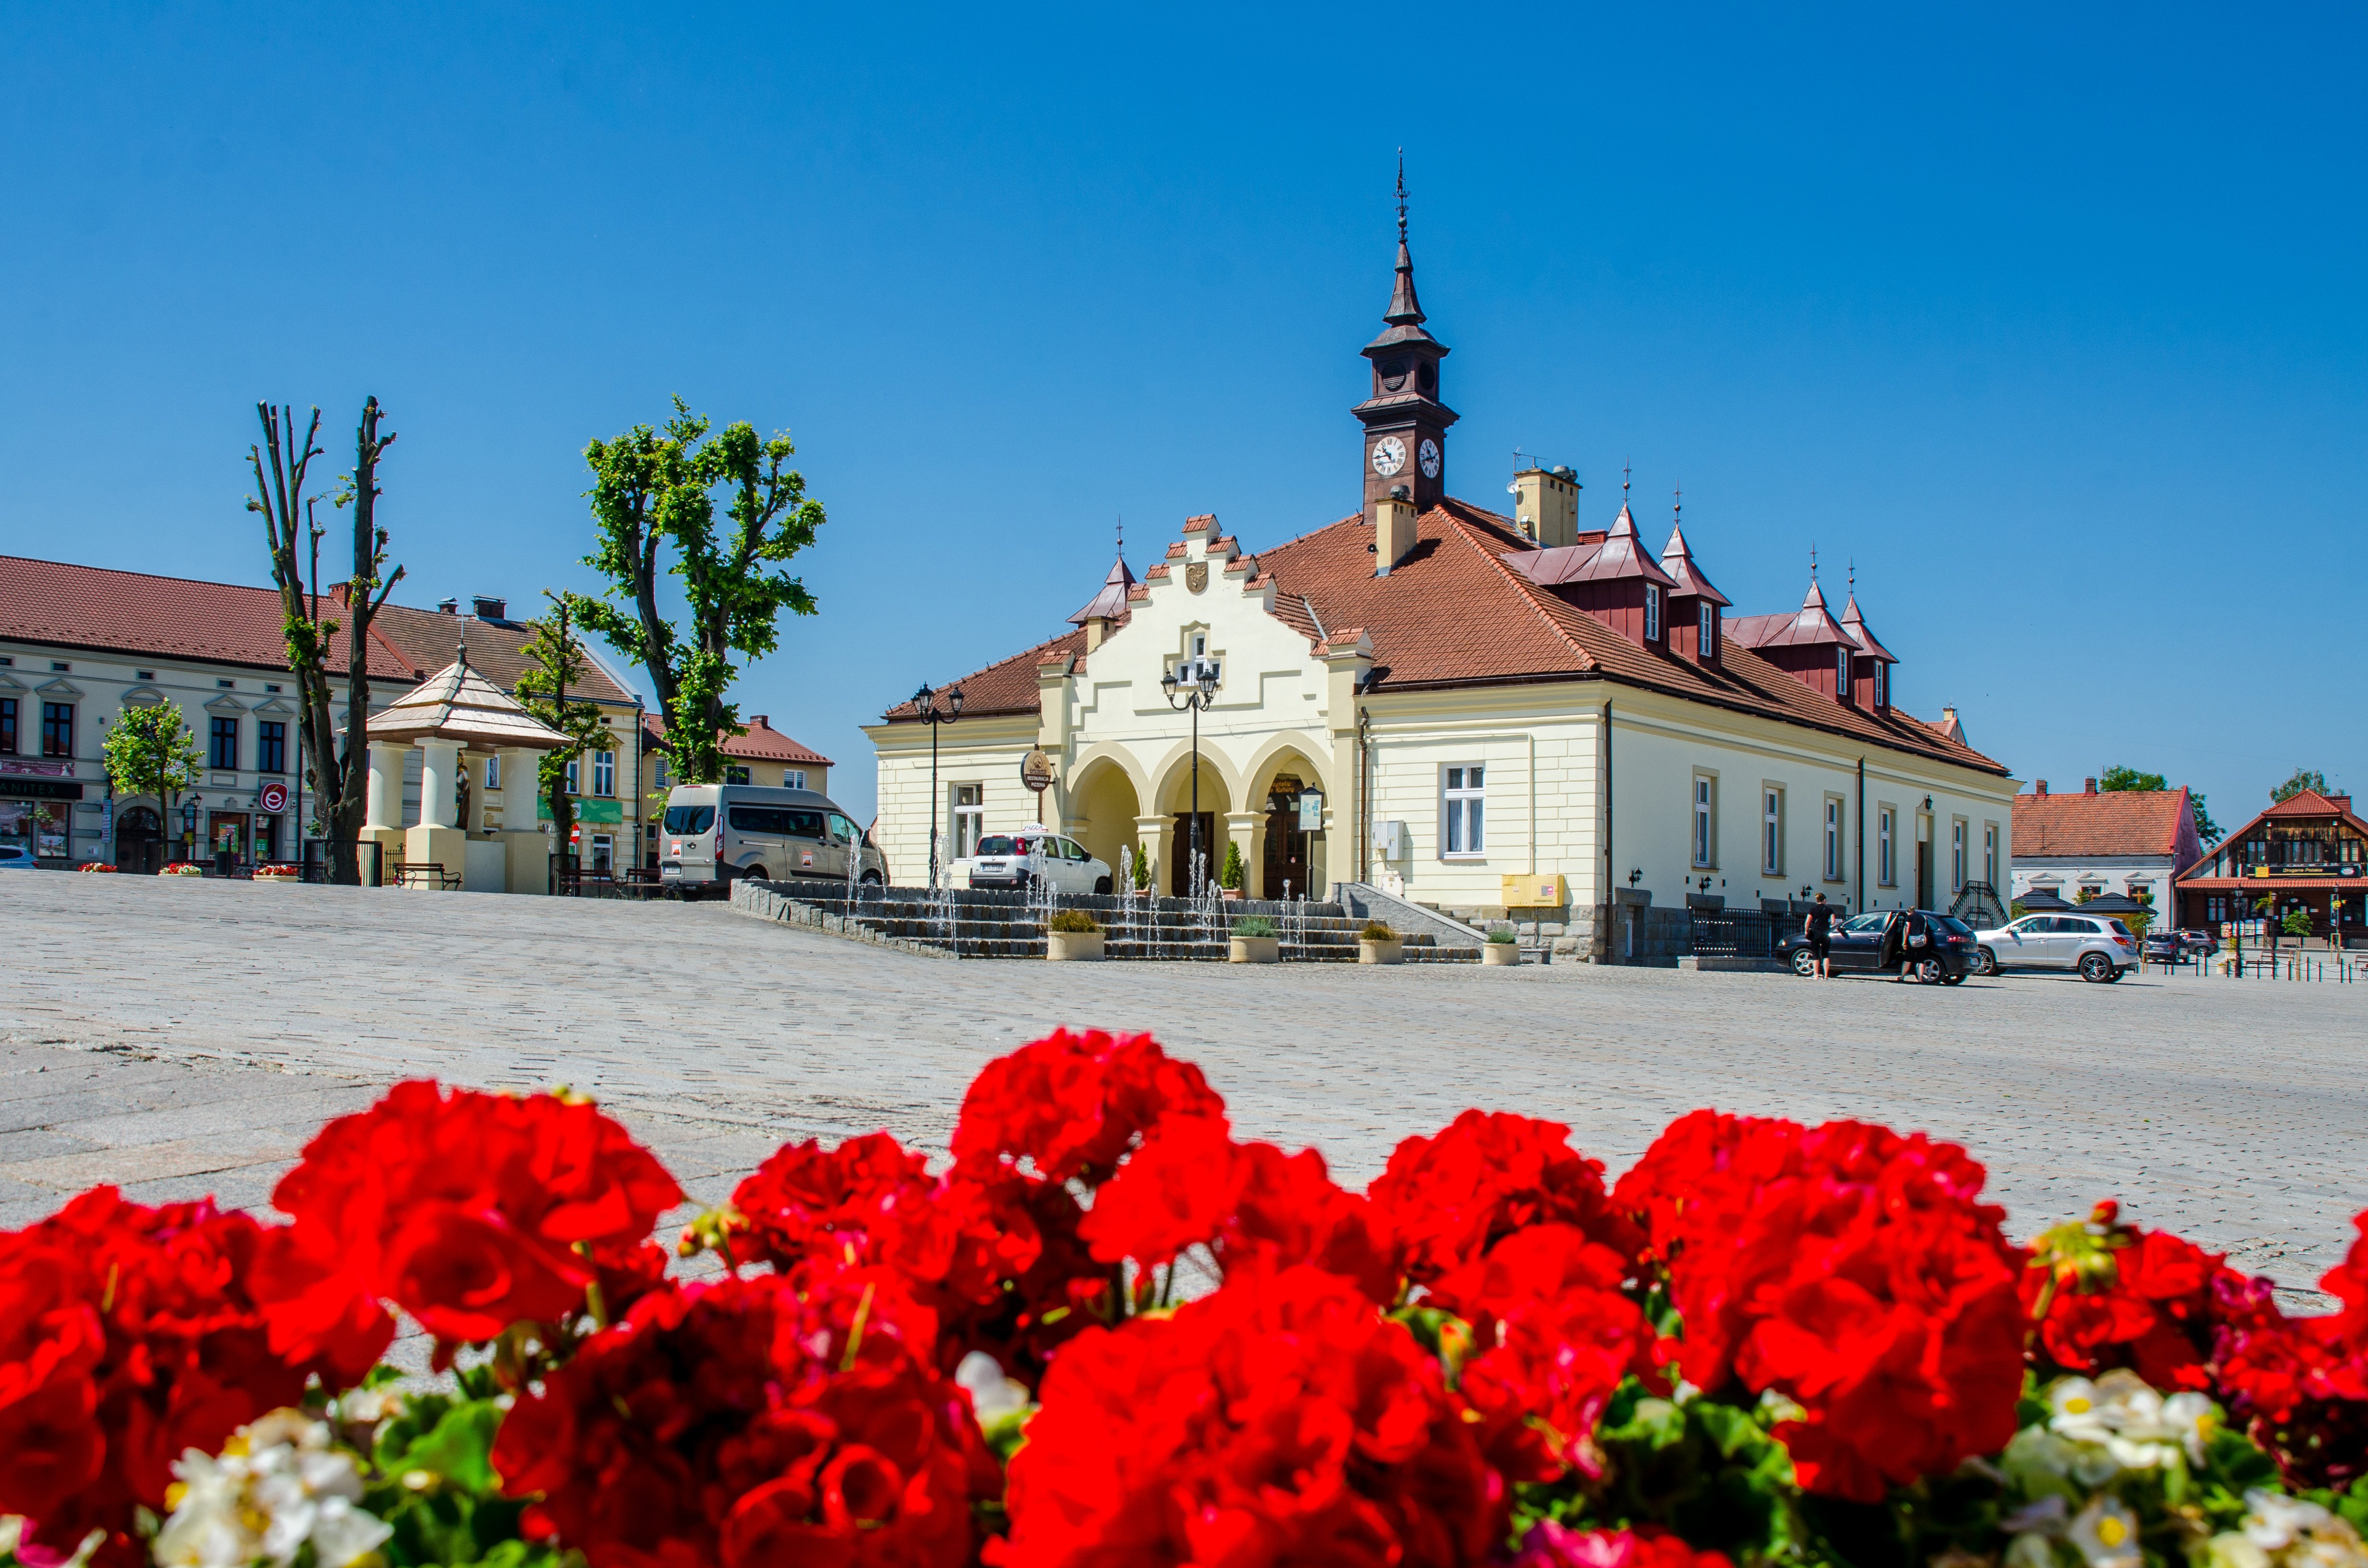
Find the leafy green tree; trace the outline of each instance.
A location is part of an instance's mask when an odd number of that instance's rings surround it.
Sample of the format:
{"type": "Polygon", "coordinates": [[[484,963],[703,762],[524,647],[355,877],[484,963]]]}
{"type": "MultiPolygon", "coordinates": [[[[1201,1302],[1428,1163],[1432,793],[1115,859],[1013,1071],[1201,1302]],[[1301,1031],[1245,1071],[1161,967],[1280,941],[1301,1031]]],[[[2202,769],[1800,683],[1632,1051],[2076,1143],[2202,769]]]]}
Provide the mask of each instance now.
{"type": "Polygon", "coordinates": [[[129,708],[103,733],[102,766],[118,794],[153,794],[158,801],[160,822],[166,818],[179,793],[193,782],[202,763],[199,750],[178,706],[169,701],[129,708]]]}
{"type": "Polygon", "coordinates": [[[639,424],[611,441],[593,440],[584,451],[596,483],[587,494],[598,532],[598,546],[585,561],[608,579],[607,597],[577,601],[580,622],[645,669],[667,727],[668,749],[680,782],[711,784],[723,778],[722,735],[742,732],[737,710],[725,697],[736,669],[732,658],[758,659],[777,647],[780,614],[815,614],[815,601],[801,581],[777,567],[811,544],[825,516],[821,502],[806,495],[803,476],[786,465],[795,449],[785,432],[764,439],[745,421],[711,434],[711,422],[676,397],[673,415],[662,431],[639,424]],[[678,578],[689,613],[679,631],[662,612],[657,599],[662,574],[678,578]],[[726,498],[723,527],[715,516],[718,492],[726,498]]]}
{"type": "Polygon", "coordinates": [[[2207,847],[2216,845],[2224,835],[2222,831],[2211,817],[2206,806],[2206,798],[2202,792],[2191,791],[2191,801],[2196,831],[2201,841],[2207,847]]]}
{"type": "Polygon", "coordinates": [[[322,417],[316,405],[301,442],[294,432],[293,409],[256,404],[265,440],[249,448],[256,488],[245,506],[264,516],[274,582],[280,597],[289,668],[299,687],[300,738],[317,817],[329,842],[331,881],[350,886],[359,881],[358,842],[366,809],[368,722],[370,710],[369,627],[404,572],[385,573],[387,533],[375,520],[378,461],[397,435],[379,431],[382,410],[374,396],[366,399],[356,434],[356,465],[342,479],[333,505],[353,510],[352,574],[333,588],[328,608],[344,619],[324,615],[319,579],[319,547],[326,530],[313,519],[318,495],[304,494],[310,460],[325,453],[315,443],[322,417]],[[341,744],[334,718],[330,665],[334,642],[342,628],[346,636],[346,719],[341,744]],[[310,586],[299,553],[300,542],[309,546],[310,586]]]}
{"type": "Polygon", "coordinates": [[[2311,937],[2313,930],[2313,918],[2307,910],[2297,908],[2288,912],[2281,923],[2284,934],[2300,939],[2311,937]]]}
{"type": "Polygon", "coordinates": [[[1238,843],[1229,843],[1219,878],[1221,887],[1237,892],[1243,889],[1245,872],[1243,859],[1238,843]]]}
{"type": "Polygon", "coordinates": [[[2099,781],[2100,792],[2139,791],[2161,791],[2169,788],[2164,775],[2157,773],[2146,773],[2123,766],[2109,767],[2099,781]]]}
{"type": "Polygon", "coordinates": [[[569,854],[575,824],[574,800],[567,790],[566,774],[570,760],[608,742],[600,709],[592,702],[567,698],[570,686],[580,687],[587,666],[582,644],[571,632],[570,619],[577,597],[544,592],[553,613],[532,623],[533,632],[522,650],[529,665],[517,686],[520,704],[533,717],[568,738],[568,746],[544,754],[538,761],[538,791],[548,802],[554,827],[555,853],[569,854]]]}
{"type": "Polygon", "coordinates": [[[2324,794],[2328,792],[2328,786],[2323,773],[2318,770],[2298,767],[2288,779],[2271,790],[2272,803],[2281,803],[2306,790],[2314,791],[2324,794]]]}

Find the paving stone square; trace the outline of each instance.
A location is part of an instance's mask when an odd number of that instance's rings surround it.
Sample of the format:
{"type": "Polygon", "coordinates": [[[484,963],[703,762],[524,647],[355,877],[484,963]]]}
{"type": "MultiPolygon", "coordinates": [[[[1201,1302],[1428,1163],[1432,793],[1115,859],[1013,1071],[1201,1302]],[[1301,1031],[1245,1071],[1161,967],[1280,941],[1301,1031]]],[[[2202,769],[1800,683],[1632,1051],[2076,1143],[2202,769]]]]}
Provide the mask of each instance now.
{"type": "Polygon", "coordinates": [[[1468,1105],[1521,1110],[1570,1123],[1576,1143],[1618,1172],[1668,1119],[1700,1105],[1799,1118],[1864,1117],[1962,1142],[1984,1163],[2018,1236],[2115,1195],[2140,1221],[2171,1227],[2300,1289],[2340,1256],[2367,1198],[2368,986],[2146,974],[2112,986],[2022,975],[1949,988],[1562,965],[1517,969],[946,961],[759,921],[724,907],[20,873],[0,878],[0,911],[13,960],[0,973],[0,1225],[22,1225],[99,1180],[152,1201],[208,1192],[258,1206],[313,1128],[407,1075],[517,1089],[566,1084],[596,1095],[662,1155],[698,1203],[712,1202],[783,1140],[878,1130],[942,1150],[963,1087],[982,1062],[1057,1025],[1149,1030],[1204,1068],[1245,1135],[1321,1148],[1342,1181],[1361,1186],[1403,1136],[1433,1131],[1468,1105]]]}

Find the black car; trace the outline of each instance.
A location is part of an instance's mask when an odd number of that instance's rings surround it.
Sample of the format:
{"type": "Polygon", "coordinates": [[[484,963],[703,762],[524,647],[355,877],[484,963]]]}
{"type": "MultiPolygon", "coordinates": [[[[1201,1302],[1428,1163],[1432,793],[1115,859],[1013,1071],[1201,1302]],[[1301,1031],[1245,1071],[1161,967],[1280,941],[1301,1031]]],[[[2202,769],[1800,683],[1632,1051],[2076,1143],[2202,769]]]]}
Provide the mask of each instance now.
{"type": "MultiPolygon", "coordinates": [[[[1946,914],[1919,910],[1865,913],[1837,923],[1830,931],[1829,956],[1835,974],[1896,972],[1882,967],[1887,928],[1896,920],[1907,923],[1900,948],[1913,978],[1924,983],[1961,984],[1970,969],[1975,946],[1973,931],[1962,922],[1946,914]]],[[[1816,964],[1805,933],[1795,930],[1780,943],[1777,957],[1800,976],[1815,975],[1816,964]]]]}

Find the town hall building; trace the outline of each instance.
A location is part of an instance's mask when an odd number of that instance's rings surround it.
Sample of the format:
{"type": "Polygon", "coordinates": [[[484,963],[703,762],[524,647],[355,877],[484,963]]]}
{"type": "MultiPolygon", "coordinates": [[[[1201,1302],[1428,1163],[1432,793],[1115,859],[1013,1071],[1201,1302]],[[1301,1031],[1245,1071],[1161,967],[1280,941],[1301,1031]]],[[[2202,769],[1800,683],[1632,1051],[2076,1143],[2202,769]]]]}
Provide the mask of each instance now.
{"type": "Polygon", "coordinates": [[[1814,575],[1797,610],[1736,617],[1673,518],[1657,549],[1627,502],[1607,529],[1579,530],[1575,474],[1533,465],[1514,475],[1509,517],[1451,495],[1444,357],[1417,300],[1401,206],[1395,282],[1381,335],[1367,346],[1361,510],[1288,541],[1253,551],[1210,517],[1192,517],[1138,582],[1122,558],[1064,631],[951,684],[963,696],[958,722],[940,727],[933,795],[930,727],[909,701],[868,728],[880,765],[877,839],[902,882],[925,881],[935,830],[941,857],[1038,816],[1020,764],[1036,748],[1053,762],[1041,820],[1116,867],[1125,851],[1148,860],[1157,892],[1186,892],[1238,846],[1252,897],[1315,896],[1354,881],[1445,909],[1513,914],[1559,934],[1558,949],[1612,961],[1643,955],[1688,907],[1791,908],[1819,892],[1843,909],[1947,908],[1976,882],[1999,887],[2009,861],[2015,780],[1969,743],[1953,710],[1929,722],[1892,705],[1892,655],[1850,594],[1838,617],[1814,575]],[[1189,715],[1172,706],[1164,676],[1191,681],[1212,661],[1215,691],[1200,719],[1197,771],[1189,715]]]}

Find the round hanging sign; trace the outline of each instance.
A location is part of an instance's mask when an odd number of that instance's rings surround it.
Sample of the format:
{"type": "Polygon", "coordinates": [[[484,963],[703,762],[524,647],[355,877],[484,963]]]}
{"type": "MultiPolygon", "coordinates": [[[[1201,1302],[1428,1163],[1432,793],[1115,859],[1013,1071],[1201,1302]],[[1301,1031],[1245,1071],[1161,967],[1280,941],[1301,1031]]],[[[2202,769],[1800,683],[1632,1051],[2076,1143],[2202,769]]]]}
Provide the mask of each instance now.
{"type": "Polygon", "coordinates": [[[1023,785],[1032,791],[1041,792],[1049,788],[1053,778],[1053,764],[1047,754],[1040,748],[1031,748],[1023,760],[1020,770],[1023,785]]]}
{"type": "Polygon", "coordinates": [[[277,782],[264,784],[259,796],[259,804],[262,811],[268,813],[276,813],[284,810],[288,801],[288,793],[285,786],[277,782]]]}

